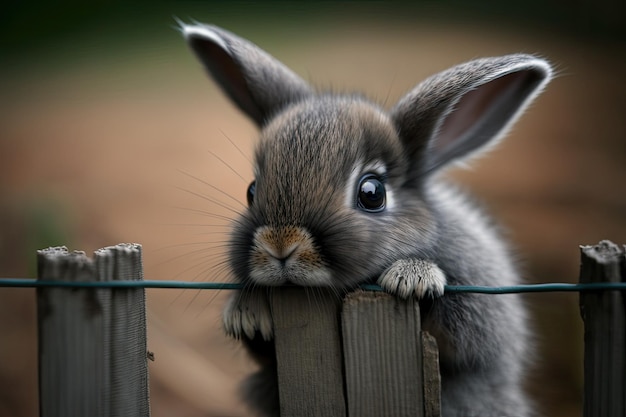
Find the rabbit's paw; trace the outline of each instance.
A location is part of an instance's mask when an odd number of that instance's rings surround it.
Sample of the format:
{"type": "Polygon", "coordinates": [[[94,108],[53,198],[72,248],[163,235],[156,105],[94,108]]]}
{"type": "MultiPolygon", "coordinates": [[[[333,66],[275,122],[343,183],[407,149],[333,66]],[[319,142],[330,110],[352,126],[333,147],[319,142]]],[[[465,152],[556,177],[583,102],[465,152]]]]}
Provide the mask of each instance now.
{"type": "Polygon", "coordinates": [[[407,298],[414,296],[421,299],[428,295],[435,297],[443,295],[446,279],[445,275],[441,269],[433,263],[422,259],[404,259],[394,262],[380,277],[377,282],[382,288],[391,293],[402,298],[407,298]]]}
{"type": "Polygon", "coordinates": [[[254,291],[237,292],[232,295],[223,313],[223,323],[225,331],[229,336],[239,339],[244,336],[250,339],[254,339],[255,333],[259,332],[264,340],[268,341],[272,339],[273,333],[272,319],[268,299],[264,291],[254,291]]]}

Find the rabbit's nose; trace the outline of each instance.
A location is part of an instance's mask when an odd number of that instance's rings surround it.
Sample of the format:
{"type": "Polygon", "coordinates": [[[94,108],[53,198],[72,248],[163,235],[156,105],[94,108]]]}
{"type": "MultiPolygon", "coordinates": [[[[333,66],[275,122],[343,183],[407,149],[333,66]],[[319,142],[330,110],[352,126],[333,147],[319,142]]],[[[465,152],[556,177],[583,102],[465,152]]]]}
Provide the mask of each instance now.
{"type": "Polygon", "coordinates": [[[288,259],[295,253],[297,249],[300,245],[299,241],[286,247],[282,247],[278,248],[270,245],[265,246],[265,250],[267,251],[269,255],[278,260],[284,266],[288,259]]]}
{"type": "Polygon", "coordinates": [[[254,282],[264,285],[281,285],[287,283],[305,286],[326,286],[332,284],[332,273],[326,266],[317,248],[310,232],[305,227],[291,226],[261,226],[254,233],[252,248],[250,255],[250,277],[254,282]]]}

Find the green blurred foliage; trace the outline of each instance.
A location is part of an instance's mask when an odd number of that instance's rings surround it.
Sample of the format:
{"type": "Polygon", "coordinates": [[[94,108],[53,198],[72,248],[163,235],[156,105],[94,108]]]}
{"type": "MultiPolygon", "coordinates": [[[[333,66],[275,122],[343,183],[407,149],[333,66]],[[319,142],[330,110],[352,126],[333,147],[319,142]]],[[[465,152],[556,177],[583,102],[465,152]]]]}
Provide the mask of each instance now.
{"type": "Polygon", "coordinates": [[[68,215],[69,211],[64,204],[54,199],[47,199],[41,201],[33,202],[25,208],[25,220],[26,225],[25,232],[24,258],[28,260],[28,276],[33,277],[37,276],[37,271],[36,258],[32,254],[41,249],[57,246],[67,246],[72,249],[72,232],[70,226],[71,222],[68,215]]]}
{"type": "Polygon", "coordinates": [[[105,29],[108,34],[117,32],[121,41],[125,32],[140,31],[146,36],[153,36],[162,28],[175,25],[173,16],[223,22],[233,20],[242,23],[269,27],[272,20],[280,20],[282,24],[305,19],[333,19],[332,15],[354,13],[406,19],[428,16],[467,20],[484,19],[505,24],[517,22],[526,25],[535,25],[585,37],[595,37],[614,41],[626,39],[626,29],[623,0],[588,0],[566,1],[561,0],[512,2],[484,0],[463,1],[459,0],[382,1],[316,1],[308,2],[268,1],[247,2],[235,1],[202,1],[190,2],[150,1],[114,2],[98,0],[86,2],[76,0],[57,2],[50,2],[42,0],[20,1],[14,0],[4,4],[0,16],[0,46],[3,52],[0,59],[32,47],[41,47],[43,42],[58,42],[101,32],[105,29]],[[160,21],[159,26],[153,24],[160,21]]]}

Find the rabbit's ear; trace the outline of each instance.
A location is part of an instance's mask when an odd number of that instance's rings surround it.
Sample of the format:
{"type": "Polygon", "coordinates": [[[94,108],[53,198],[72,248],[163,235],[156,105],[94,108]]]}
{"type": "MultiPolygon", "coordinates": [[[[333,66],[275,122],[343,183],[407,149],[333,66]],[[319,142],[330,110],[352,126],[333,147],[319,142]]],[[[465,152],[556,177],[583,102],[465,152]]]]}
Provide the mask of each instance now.
{"type": "Polygon", "coordinates": [[[276,112],[287,104],[298,100],[312,93],[310,86],[284,65],[252,43],[218,27],[206,25],[186,25],[181,23],[181,29],[189,45],[214,79],[241,110],[261,126],[276,112]]]}
{"type": "Polygon", "coordinates": [[[428,175],[449,163],[469,156],[496,143],[526,107],[548,82],[552,73],[550,65],[545,61],[533,56],[517,54],[500,57],[480,59],[457,66],[431,77],[423,82],[399,101],[392,111],[392,116],[413,165],[409,176],[415,179],[428,175]]]}

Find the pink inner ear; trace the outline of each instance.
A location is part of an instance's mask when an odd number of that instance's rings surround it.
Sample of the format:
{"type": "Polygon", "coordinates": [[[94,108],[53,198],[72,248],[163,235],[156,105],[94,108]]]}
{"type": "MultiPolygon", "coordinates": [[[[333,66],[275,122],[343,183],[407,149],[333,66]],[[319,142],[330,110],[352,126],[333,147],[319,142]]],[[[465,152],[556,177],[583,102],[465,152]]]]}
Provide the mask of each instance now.
{"type": "Polygon", "coordinates": [[[478,87],[463,95],[456,105],[452,113],[448,115],[440,127],[434,144],[435,152],[439,154],[455,153],[454,148],[460,148],[464,151],[478,147],[492,139],[510,120],[509,119],[515,112],[525,97],[525,87],[533,83],[533,76],[531,71],[520,71],[505,75],[478,87]]]}

